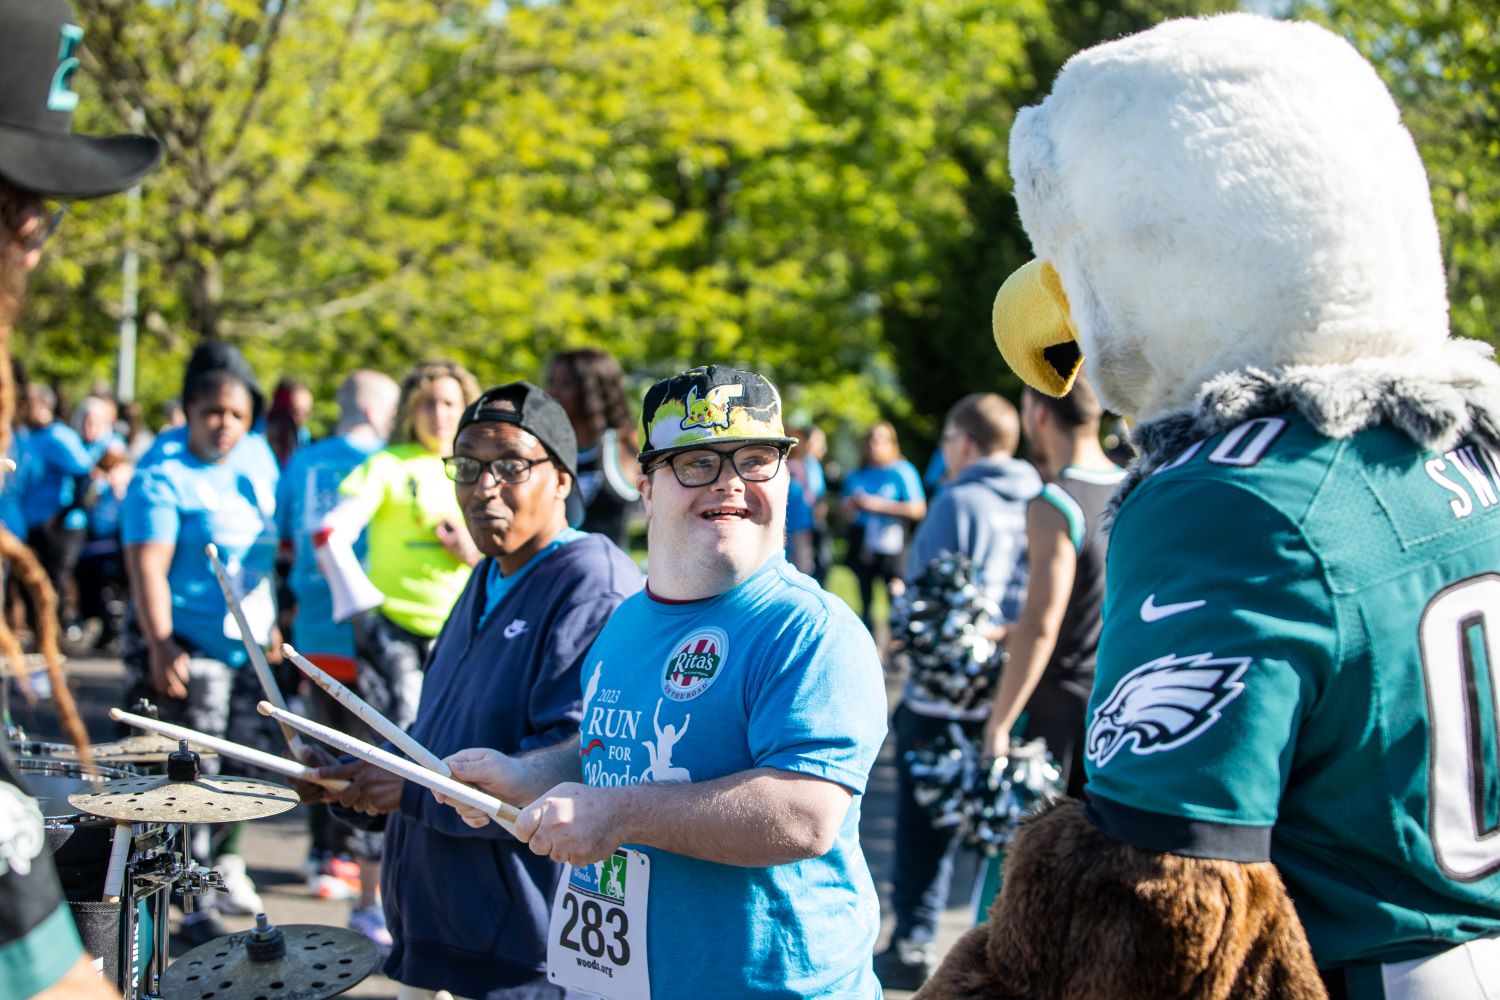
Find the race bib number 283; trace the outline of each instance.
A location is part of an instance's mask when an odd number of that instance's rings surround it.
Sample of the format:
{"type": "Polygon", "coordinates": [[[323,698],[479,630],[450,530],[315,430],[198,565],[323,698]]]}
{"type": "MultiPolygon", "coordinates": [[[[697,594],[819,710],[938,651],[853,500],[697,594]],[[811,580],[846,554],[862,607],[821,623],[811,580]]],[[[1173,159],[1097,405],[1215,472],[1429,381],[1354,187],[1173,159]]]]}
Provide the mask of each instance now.
{"type": "Polygon", "coordinates": [[[566,876],[560,883],[554,897],[549,925],[547,962],[549,979],[560,986],[592,992],[610,1000],[650,1000],[646,942],[650,859],[639,851],[622,849],[599,863],[582,867],[565,866],[566,876]]]}

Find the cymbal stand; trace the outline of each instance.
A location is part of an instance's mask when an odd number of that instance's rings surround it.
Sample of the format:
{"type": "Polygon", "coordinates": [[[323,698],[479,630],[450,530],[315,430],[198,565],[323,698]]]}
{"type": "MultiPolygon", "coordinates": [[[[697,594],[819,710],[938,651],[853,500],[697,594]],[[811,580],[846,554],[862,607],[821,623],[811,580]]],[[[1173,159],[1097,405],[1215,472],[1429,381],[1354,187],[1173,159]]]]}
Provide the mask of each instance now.
{"type": "MultiPolygon", "coordinates": [[[[137,932],[136,903],[150,897],[149,912],[153,933],[153,951],[149,964],[149,976],[143,976],[134,1000],[153,1000],[157,998],[160,979],[169,962],[170,901],[174,891],[180,894],[183,914],[193,912],[195,898],[211,891],[228,891],[220,872],[207,866],[195,864],[191,856],[191,824],[169,824],[163,836],[170,843],[174,829],[178,847],[152,853],[135,867],[131,875],[130,901],[122,920],[122,955],[133,954],[137,932]]],[[[188,748],[184,740],[178,750],[168,756],[168,777],[175,781],[195,781],[200,773],[199,755],[188,748]]],[[[122,995],[130,997],[130,983],[119,983],[122,995]]],[[[122,971],[131,963],[121,961],[122,971]]]]}

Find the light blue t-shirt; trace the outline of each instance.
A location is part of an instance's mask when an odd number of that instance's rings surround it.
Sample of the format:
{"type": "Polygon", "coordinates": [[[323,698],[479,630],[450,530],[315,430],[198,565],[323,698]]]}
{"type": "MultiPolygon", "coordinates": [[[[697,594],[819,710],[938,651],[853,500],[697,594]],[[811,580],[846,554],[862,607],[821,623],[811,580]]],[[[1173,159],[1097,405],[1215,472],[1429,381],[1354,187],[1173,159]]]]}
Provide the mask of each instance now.
{"type": "Polygon", "coordinates": [[[23,500],[30,472],[31,460],[29,445],[30,432],[27,428],[18,427],[14,430],[8,456],[15,464],[15,468],[4,475],[0,487],[0,522],[18,538],[24,541],[27,535],[27,524],[23,507],[23,500]]]}
{"type": "MultiPolygon", "coordinates": [[[[221,463],[205,463],[184,448],[135,474],[121,512],[122,542],[127,545],[149,542],[172,542],[176,546],[168,573],[173,615],[173,631],[198,647],[202,655],[239,667],[248,657],[233,623],[226,622],[227,606],[204,549],[211,541],[242,594],[251,595],[260,587],[269,587],[277,546],[274,518],[278,473],[273,457],[268,468],[258,468],[252,452],[241,458],[244,441],[221,463]]],[[[264,606],[264,590],[259,601],[247,596],[246,605],[255,627],[255,608],[264,606]]]]}
{"type": "MultiPolygon", "coordinates": [[[[258,429],[252,429],[245,434],[226,459],[255,474],[260,474],[269,468],[279,474],[280,466],[263,433],[258,429]]],[[[181,425],[163,430],[153,441],[151,446],[136,465],[138,470],[147,468],[169,458],[179,457],[186,449],[188,438],[187,426],[181,425]]]]}
{"type": "MultiPolygon", "coordinates": [[[[842,496],[846,498],[860,493],[878,496],[888,500],[907,502],[926,499],[921,480],[914,466],[906,459],[900,459],[886,466],[864,466],[849,473],[843,482],[842,496]]],[[[905,546],[904,518],[861,510],[855,516],[852,522],[864,528],[864,546],[872,552],[885,555],[898,554],[905,546]]]]}
{"type": "Polygon", "coordinates": [[[812,531],[815,525],[813,503],[803,485],[795,480],[789,482],[785,529],[789,536],[802,531],[812,531]]]}
{"type": "Polygon", "coordinates": [[[480,622],[484,622],[509,591],[536,566],[562,546],[585,537],[587,533],[571,527],[564,527],[547,546],[540,550],[515,573],[507,576],[501,572],[498,559],[491,559],[485,584],[485,606],[480,617],[480,622]]]}
{"type": "Polygon", "coordinates": [[[821,463],[816,459],[809,456],[803,460],[807,478],[807,487],[811,497],[811,502],[815,504],[825,498],[827,490],[826,476],[821,463]]]}
{"type": "MultiPolygon", "coordinates": [[[[282,474],[277,493],[276,516],[279,538],[293,545],[294,561],[286,582],[297,599],[297,612],[294,624],[294,640],[300,653],[354,657],[353,624],[333,621],[333,601],[326,581],[318,568],[313,541],[322,519],[340,501],[339,486],[346,476],[385,443],[372,435],[365,440],[338,434],[296,451],[282,474]]],[[[353,549],[359,558],[364,559],[365,541],[363,533],[353,549]]]]}
{"type": "Polygon", "coordinates": [[[72,503],[75,495],[75,477],[88,473],[93,461],[80,436],[64,422],[54,422],[46,427],[32,430],[28,442],[30,469],[22,498],[22,506],[27,526],[33,528],[45,523],[55,514],[72,503]]]}
{"type": "Polygon", "coordinates": [[[686,997],[878,997],[871,959],[879,924],[878,898],[857,838],[860,808],[866,781],[886,732],[886,702],[879,658],[869,633],[842,601],[829,595],[776,554],[754,576],[723,595],[691,603],[665,603],[642,592],[626,599],[601,632],[584,663],[585,700],[581,736],[583,773],[590,786],[620,786],[655,780],[705,781],[761,767],[823,777],[855,792],[833,848],[821,857],[761,869],[705,862],[641,846],[651,859],[647,947],[653,992],[686,997]]]}

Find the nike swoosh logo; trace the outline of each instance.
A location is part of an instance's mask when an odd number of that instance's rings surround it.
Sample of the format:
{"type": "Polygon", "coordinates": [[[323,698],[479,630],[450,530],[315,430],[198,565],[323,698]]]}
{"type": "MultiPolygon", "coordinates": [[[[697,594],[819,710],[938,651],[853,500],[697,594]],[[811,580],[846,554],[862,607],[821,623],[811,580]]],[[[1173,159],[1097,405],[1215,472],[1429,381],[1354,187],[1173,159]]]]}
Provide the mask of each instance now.
{"type": "Polygon", "coordinates": [[[518,620],[513,620],[503,631],[504,637],[508,639],[512,639],[526,631],[527,626],[525,621],[518,620]]]}
{"type": "Polygon", "coordinates": [[[1163,605],[1154,604],[1155,594],[1150,594],[1140,607],[1140,617],[1144,622],[1151,623],[1171,616],[1198,608],[1206,605],[1206,600],[1199,600],[1163,605]]]}

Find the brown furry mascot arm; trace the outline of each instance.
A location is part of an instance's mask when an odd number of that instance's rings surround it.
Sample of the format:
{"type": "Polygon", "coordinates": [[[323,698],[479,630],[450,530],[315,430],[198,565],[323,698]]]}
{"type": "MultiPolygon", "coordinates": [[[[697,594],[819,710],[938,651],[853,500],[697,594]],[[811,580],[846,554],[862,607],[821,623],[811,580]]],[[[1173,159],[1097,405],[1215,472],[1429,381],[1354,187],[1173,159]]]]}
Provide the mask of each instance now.
{"type": "Polygon", "coordinates": [[[990,910],[990,922],[965,934],[919,994],[917,1000],[966,1000],[970,998],[1202,998],[1323,998],[1326,994],[1300,925],[1274,865],[1197,859],[1138,849],[1105,837],[1086,819],[1081,802],[1066,799],[1025,823],[1013,842],[1005,866],[1003,889],[990,910]]]}

